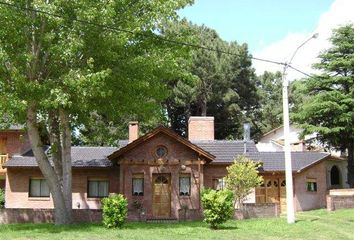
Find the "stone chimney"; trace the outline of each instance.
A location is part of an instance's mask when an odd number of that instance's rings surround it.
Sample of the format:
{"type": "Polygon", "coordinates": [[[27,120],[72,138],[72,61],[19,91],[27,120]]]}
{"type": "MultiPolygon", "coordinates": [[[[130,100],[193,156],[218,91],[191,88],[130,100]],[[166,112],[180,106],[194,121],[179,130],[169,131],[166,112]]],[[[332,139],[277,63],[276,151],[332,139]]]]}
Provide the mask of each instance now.
{"type": "Polygon", "coordinates": [[[129,122],[129,143],[130,143],[136,140],[137,138],[138,140],[139,134],[139,126],[137,121],[133,121],[129,122]]]}
{"type": "Polygon", "coordinates": [[[192,141],[195,140],[214,140],[214,117],[207,117],[193,116],[189,118],[188,125],[188,139],[192,141]]]}

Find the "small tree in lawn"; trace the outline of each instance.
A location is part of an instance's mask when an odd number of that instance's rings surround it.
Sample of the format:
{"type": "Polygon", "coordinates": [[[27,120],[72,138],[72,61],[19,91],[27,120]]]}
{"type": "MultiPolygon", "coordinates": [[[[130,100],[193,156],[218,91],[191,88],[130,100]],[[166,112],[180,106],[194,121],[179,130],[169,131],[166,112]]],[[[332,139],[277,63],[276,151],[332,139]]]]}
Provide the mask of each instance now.
{"type": "Polygon", "coordinates": [[[233,164],[227,168],[228,174],[225,179],[226,181],[226,188],[232,191],[234,195],[234,201],[235,199],[234,205],[238,204],[240,206],[247,196],[251,193],[253,188],[260,186],[263,182],[263,178],[260,176],[258,174],[259,163],[253,161],[243,155],[242,155],[235,159],[233,164]]]}

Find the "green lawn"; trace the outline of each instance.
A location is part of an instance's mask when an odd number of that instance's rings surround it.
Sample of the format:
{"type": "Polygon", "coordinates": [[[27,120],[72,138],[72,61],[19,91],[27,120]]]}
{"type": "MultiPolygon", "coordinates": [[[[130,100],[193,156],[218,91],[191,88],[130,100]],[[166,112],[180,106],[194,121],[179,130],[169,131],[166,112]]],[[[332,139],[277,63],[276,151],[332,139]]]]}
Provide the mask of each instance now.
{"type": "Polygon", "coordinates": [[[304,239],[308,240],[315,239],[328,240],[333,239],[337,240],[344,239],[354,239],[354,209],[347,209],[345,210],[339,210],[334,213],[327,213],[326,210],[319,210],[302,213],[297,213],[297,222],[291,225],[287,225],[285,217],[269,219],[257,219],[238,221],[228,221],[220,230],[212,230],[208,229],[207,225],[201,222],[192,222],[172,224],[159,224],[129,223],[125,225],[123,229],[109,230],[100,225],[86,224],[59,227],[49,224],[26,224],[0,225],[0,240],[11,239],[41,239],[62,240],[75,239],[73,240],[85,239],[89,240],[112,239],[165,239],[169,240],[188,239],[201,239],[205,240],[210,239],[239,239],[304,239]]]}

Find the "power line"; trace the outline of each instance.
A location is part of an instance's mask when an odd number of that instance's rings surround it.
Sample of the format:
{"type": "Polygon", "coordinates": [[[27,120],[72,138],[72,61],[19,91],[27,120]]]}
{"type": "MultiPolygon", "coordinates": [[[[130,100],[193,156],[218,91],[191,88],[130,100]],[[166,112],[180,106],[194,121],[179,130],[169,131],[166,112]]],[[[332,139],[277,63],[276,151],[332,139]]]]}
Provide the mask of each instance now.
{"type": "MultiPolygon", "coordinates": [[[[177,45],[190,47],[197,48],[224,54],[236,56],[241,56],[238,54],[232,53],[230,52],[204,46],[175,40],[168,39],[163,37],[158,37],[157,35],[153,35],[156,39],[164,42],[171,43],[177,45]]],[[[94,26],[109,30],[127,33],[133,35],[137,34],[146,37],[145,35],[140,34],[133,31],[103,24],[96,23],[89,21],[77,19],[72,19],[72,20],[80,23],[94,26]]],[[[15,8],[25,11],[29,11],[50,16],[62,19],[68,19],[64,16],[59,14],[50,13],[42,10],[31,8],[18,6],[14,4],[9,3],[0,1],[0,5],[3,5],[8,7],[15,8]]],[[[296,71],[297,71],[307,76],[311,76],[310,75],[300,70],[295,68],[288,64],[284,62],[280,62],[272,60],[261,58],[250,56],[250,58],[257,61],[261,61],[265,62],[289,67],[296,71]]]]}
{"type": "Polygon", "coordinates": [[[288,67],[300,73],[301,73],[306,76],[311,77],[313,77],[311,75],[304,72],[290,65],[288,65],[288,67]]]}

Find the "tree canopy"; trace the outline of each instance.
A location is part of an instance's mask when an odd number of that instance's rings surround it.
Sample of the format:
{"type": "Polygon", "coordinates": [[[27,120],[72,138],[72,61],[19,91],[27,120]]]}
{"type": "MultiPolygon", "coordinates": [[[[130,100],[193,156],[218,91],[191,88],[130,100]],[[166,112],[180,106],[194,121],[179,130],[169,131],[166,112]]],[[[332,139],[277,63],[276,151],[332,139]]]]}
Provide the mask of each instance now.
{"type": "MultiPolygon", "coordinates": [[[[188,79],[179,78],[170,80],[171,94],[165,103],[168,119],[171,123],[172,128],[182,135],[186,135],[188,118],[192,115],[201,116],[215,116],[215,133],[217,139],[234,139],[242,137],[242,126],[245,121],[254,122],[259,104],[259,98],[256,86],[257,79],[254,70],[251,66],[251,58],[246,44],[239,45],[238,43],[234,42],[229,43],[221,39],[215,31],[205,26],[199,26],[184,21],[171,27],[178,33],[182,30],[189,29],[190,33],[198,45],[216,50],[212,51],[204,48],[191,48],[191,61],[186,63],[190,74],[188,79]],[[226,51],[228,54],[221,53],[226,51]]],[[[258,131],[257,125],[253,123],[253,130],[258,131]]]]}
{"type": "Polygon", "coordinates": [[[71,223],[71,141],[72,129],[78,128],[92,121],[92,114],[97,114],[104,117],[106,121],[118,120],[127,116],[143,117],[160,114],[159,103],[166,99],[167,93],[163,80],[173,78],[184,70],[176,60],[183,52],[183,47],[169,44],[161,39],[162,27],[167,23],[178,18],[175,11],[192,2],[188,0],[154,1],[132,1],[128,0],[102,1],[64,1],[60,0],[46,1],[8,1],[0,6],[0,106],[7,119],[26,126],[37,163],[47,181],[54,200],[56,223],[71,223]],[[48,131],[51,148],[49,156],[45,154],[40,133],[40,125],[48,131]],[[53,160],[53,166],[49,159],[53,160]]]}
{"type": "Polygon", "coordinates": [[[258,76],[258,92],[260,96],[260,105],[261,117],[259,121],[258,120],[262,132],[267,132],[278,127],[282,125],[283,118],[282,117],[283,112],[282,105],[282,74],[279,72],[274,73],[265,71],[262,75],[258,76]]]}

